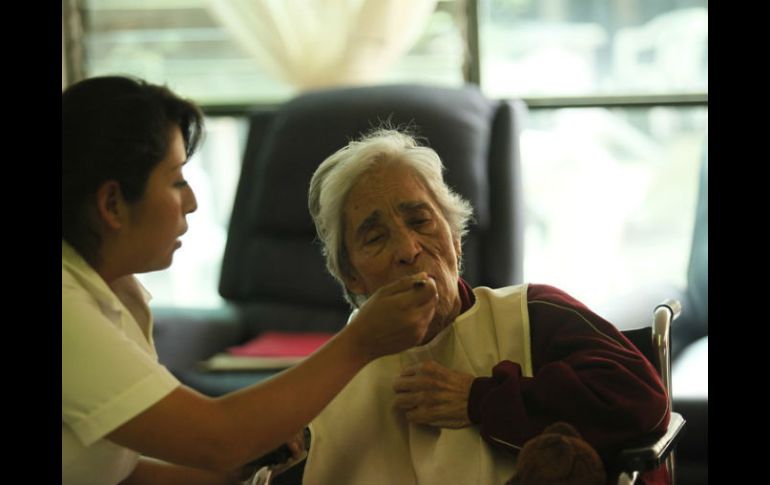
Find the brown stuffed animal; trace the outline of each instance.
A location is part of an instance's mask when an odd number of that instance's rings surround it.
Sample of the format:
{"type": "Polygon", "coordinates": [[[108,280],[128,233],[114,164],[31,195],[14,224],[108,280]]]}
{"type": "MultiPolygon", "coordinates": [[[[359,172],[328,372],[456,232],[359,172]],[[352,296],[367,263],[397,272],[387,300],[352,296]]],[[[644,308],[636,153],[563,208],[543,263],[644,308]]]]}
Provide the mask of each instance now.
{"type": "Polygon", "coordinates": [[[516,473],[506,485],[606,485],[606,473],[602,462],[596,451],[585,441],[574,427],[564,422],[558,422],[549,426],[539,435],[527,441],[518,456],[516,464],[516,473]]]}

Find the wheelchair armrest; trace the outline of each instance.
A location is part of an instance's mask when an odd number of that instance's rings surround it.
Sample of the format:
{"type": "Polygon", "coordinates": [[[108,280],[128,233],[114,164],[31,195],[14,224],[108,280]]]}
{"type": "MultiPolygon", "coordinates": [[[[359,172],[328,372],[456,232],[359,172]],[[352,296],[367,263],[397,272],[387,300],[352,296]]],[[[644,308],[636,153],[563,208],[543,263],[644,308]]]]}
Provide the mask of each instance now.
{"type": "Polygon", "coordinates": [[[669,454],[675,447],[681,431],[684,426],[685,421],[679,413],[672,412],[668,428],[665,434],[663,435],[654,442],[644,446],[625,449],[620,452],[618,456],[618,465],[622,470],[629,471],[643,471],[655,469],[662,465],[669,454]]]}

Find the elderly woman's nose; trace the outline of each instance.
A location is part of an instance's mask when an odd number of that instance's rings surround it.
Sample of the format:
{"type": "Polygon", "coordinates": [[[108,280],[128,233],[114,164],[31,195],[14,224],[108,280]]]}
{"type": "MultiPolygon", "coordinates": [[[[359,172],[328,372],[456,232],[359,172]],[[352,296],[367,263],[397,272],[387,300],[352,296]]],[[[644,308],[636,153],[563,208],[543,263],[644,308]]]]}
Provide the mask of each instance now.
{"type": "Polygon", "coordinates": [[[420,253],[421,251],[421,247],[417,238],[413,232],[406,230],[396,231],[394,239],[395,250],[397,259],[400,263],[407,264],[412,264],[420,253]]]}

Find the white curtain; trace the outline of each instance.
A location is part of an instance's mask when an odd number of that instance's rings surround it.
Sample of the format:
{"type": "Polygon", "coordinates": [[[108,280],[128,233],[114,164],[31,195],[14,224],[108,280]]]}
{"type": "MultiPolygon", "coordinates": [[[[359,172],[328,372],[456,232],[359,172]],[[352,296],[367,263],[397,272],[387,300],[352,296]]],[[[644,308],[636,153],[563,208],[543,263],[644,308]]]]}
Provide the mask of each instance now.
{"type": "Polygon", "coordinates": [[[208,0],[209,11],[225,28],[265,69],[301,90],[328,86],[376,83],[397,60],[413,46],[435,8],[436,0],[208,0]]]}

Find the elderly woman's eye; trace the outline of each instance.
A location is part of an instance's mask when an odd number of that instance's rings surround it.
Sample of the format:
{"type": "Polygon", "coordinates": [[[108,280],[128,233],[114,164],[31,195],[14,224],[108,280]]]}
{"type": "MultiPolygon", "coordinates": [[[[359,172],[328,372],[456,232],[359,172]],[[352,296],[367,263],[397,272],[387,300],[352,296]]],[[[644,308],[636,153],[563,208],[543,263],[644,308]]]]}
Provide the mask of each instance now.
{"type": "Polygon", "coordinates": [[[367,245],[375,243],[379,241],[382,237],[382,235],[377,235],[369,237],[365,240],[365,244],[367,245]]]}

